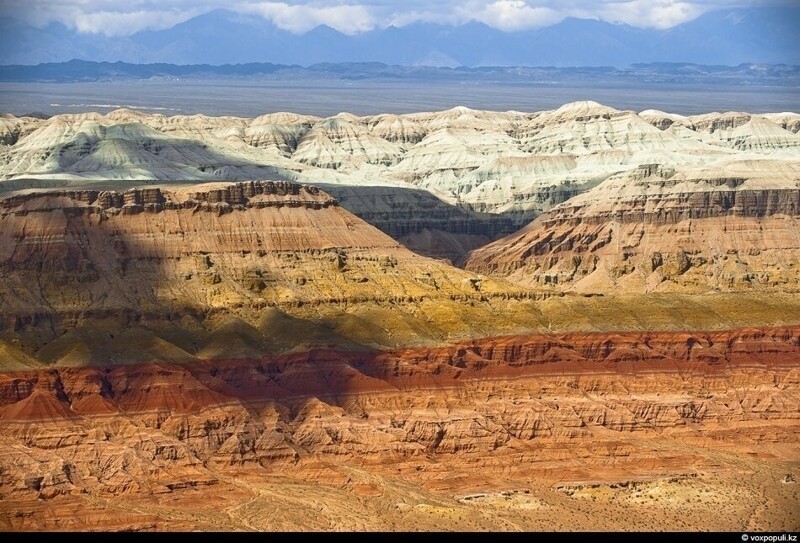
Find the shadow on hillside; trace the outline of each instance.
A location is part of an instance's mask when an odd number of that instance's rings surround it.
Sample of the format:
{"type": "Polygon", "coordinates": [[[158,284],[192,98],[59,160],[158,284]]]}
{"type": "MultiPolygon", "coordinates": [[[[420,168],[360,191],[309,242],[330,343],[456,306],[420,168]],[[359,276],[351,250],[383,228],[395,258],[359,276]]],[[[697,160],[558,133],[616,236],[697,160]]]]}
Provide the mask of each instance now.
{"type": "Polygon", "coordinates": [[[428,257],[446,259],[453,263],[459,263],[469,251],[516,231],[534,218],[533,213],[480,213],[468,208],[452,204],[423,189],[388,186],[357,186],[326,184],[316,184],[321,188],[336,198],[341,206],[398,241],[413,251],[428,257]]]}

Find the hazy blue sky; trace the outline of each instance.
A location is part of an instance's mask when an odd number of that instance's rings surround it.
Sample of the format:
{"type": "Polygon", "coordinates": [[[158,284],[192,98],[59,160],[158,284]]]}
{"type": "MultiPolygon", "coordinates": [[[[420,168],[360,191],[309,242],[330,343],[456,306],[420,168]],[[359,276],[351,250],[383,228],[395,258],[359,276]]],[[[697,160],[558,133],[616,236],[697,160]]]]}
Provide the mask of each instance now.
{"type": "Polygon", "coordinates": [[[296,0],[274,1],[242,0],[223,1],[219,0],[1,0],[0,15],[16,17],[41,27],[55,20],[81,32],[114,35],[128,35],[140,30],[166,28],[216,8],[224,8],[247,14],[258,14],[274,22],[277,26],[295,33],[302,33],[320,24],[326,24],[350,35],[391,25],[400,26],[417,21],[457,24],[473,21],[480,21],[498,29],[510,31],[545,26],[556,23],[568,16],[600,19],[611,22],[622,22],[641,27],[667,28],[688,21],[709,10],[723,8],[776,4],[767,0],[407,0],[296,0]]]}

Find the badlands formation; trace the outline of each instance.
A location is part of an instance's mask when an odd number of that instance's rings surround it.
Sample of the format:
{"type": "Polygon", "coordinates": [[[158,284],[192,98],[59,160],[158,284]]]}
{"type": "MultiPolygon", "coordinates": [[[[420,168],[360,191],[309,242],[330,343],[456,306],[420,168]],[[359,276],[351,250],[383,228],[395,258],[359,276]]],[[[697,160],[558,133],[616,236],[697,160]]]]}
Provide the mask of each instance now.
{"type": "Polygon", "coordinates": [[[0,529],[265,530],[295,529],[694,530],[800,530],[800,365],[800,116],[792,113],[756,115],[731,113],[686,117],[655,111],[625,112],[585,101],[538,113],[455,110],[407,115],[312,117],[277,113],[253,119],[147,115],[131,111],[0,120],[0,529]]]}
{"type": "Polygon", "coordinates": [[[230,117],[174,116],[119,110],[103,115],[96,113],[58,115],[47,120],[0,116],[0,191],[26,187],[93,186],[113,179],[113,188],[131,188],[145,182],[280,179],[321,186],[340,201],[341,205],[421,254],[458,261],[470,250],[521,227],[542,212],[645,164],[658,164],[704,172],[712,177],[760,175],[777,182],[797,180],[800,115],[793,113],[765,114],[727,113],[685,117],[652,110],[640,112],[620,111],[592,102],[576,102],[551,111],[533,113],[478,111],[460,107],[441,112],[359,117],[345,113],[327,119],[286,113],[269,114],[253,119],[230,117]]]}

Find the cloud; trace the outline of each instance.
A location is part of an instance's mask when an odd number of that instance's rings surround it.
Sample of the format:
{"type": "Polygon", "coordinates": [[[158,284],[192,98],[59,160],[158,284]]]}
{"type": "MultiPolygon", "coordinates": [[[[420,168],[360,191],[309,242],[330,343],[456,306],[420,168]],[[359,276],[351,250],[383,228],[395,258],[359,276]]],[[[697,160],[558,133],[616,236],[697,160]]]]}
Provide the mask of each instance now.
{"type": "Polygon", "coordinates": [[[462,24],[467,21],[454,11],[442,12],[430,9],[414,9],[394,12],[387,16],[385,26],[393,25],[397,27],[405,26],[412,23],[419,22],[436,23],[450,25],[455,25],[462,24]]]}
{"type": "Polygon", "coordinates": [[[630,0],[632,1],[614,2],[603,4],[597,12],[598,18],[613,22],[621,22],[640,27],[653,27],[662,29],[669,28],[678,24],[692,20],[709,9],[710,6],[702,6],[695,3],[671,0],[630,0]]]}
{"type": "Polygon", "coordinates": [[[482,22],[492,27],[505,31],[513,31],[550,25],[558,22],[566,16],[557,10],[546,6],[532,6],[523,0],[496,0],[489,2],[478,0],[471,0],[465,3],[448,3],[445,11],[437,10],[435,4],[423,9],[406,10],[393,13],[388,19],[389,23],[399,27],[415,22],[429,22],[454,25],[462,24],[472,21],[482,22]]]}
{"type": "Polygon", "coordinates": [[[300,34],[322,24],[327,25],[345,34],[351,35],[370,30],[376,26],[376,21],[368,8],[363,5],[351,5],[347,4],[326,6],[320,6],[308,4],[300,4],[292,5],[281,2],[263,2],[254,4],[245,4],[238,7],[238,11],[256,13],[270,20],[279,27],[285,30],[300,34]]]}
{"type": "Polygon", "coordinates": [[[0,4],[0,15],[11,16],[41,27],[55,20],[84,33],[102,33],[108,35],[128,35],[144,29],[156,29],[167,28],[213,9],[223,8],[243,13],[261,15],[283,29],[297,33],[303,33],[321,24],[326,24],[346,34],[353,34],[369,30],[376,26],[377,21],[372,14],[373,8],[365,4],[349,4],[327,1],[315,3],[281,2],[269,2],[249,0],[236,0],[226,2],[222,0],[3,0],[0,4]]]}
{"type": "Polygon", "coordinates": [[[145,29],[161,29],[171,27],[201,13],[193,10],[189,12],[163,11],[144,11],[120,12],[102,11],[77,15],[67,22],[68,26],[72,26],[81,33],[100,33],[110,36],[126,36],[145,29]]]}
{"type": "Polygon", "coordinates": [[[479,21],[504,31],[513,31],[550,25],[570,16],[625,23],[640,27],[667,28],[690,20],[706,11],[717,8],[763,5],[771,0],[362,0],[290,0],[274,1],[252,0],[0,0],[0,16],[12,16],[41,27],[55,20],[85,33],[102,33],[108,35],[128,35],[144,29],[167,28],[192,17],[220,7],[250,15],[256,14],[265,17],[281,28],[296,33],[303,33],[321,24],[326,24],[346,34],[354,34],[391,25],[401,26],[419,21],[456,25],[472,21],[479,21]]]}
{"type": "Polygon", "coordinates": [[[481,7],[475,6],[476,2],[471,2],[462,7],[457,8],[465,18],[483,22],[492,27],[505,31],[514,31],[545,26],[557,23],[566,17],[563,13],[549,7],[539,7],[528,5],[524,0],[497,0],[481,7]]]}
{"type": "Polygon", "coordinates": [[[0,8],[0,15],[19,19],[38,27],[43,27],[52,22],[59,22],[82,33],[100,33],[109,36],[126,36],[145,29],[157,29],[168,28],[214,8],[197,2],[192,3],[185,0],[175,0],[163,3],[167,9],[158,8],[158,4],[148,0],[131,0],[124,2],[116,0],[24,0],[4,0],[0,8]]]}

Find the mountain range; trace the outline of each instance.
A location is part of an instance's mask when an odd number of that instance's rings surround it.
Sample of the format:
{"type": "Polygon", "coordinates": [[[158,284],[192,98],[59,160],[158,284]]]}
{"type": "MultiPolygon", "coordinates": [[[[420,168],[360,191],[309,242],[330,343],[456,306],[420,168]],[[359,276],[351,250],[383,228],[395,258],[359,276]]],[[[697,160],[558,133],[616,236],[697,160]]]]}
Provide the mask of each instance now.
{"type": "Polygon", "coordinates": [[[266,19],[219,9],[198,16],[167,29],[141,31],[127,37],[110,37],[100,34],[82,34],[57,22],[40,29],[11,18],[0,18],[0,63],[26,65],[75,59],[110,62],[196,64],[231,64],[255,62],[308,65],[324,62],[374,62],[410,66],[622,66],[643,62],[684,62],[733,65],[747,62],[800,64],[800,39],[796,31],[800,17],[800,7],[762,7],[711,11],[693,20],[668,29],[641,28],[589,19],[568,18],[550,27],[506,33],[476,21],[456,26],[427,23],[414,23],[400,27],[392,26],[350,36],[323,24],[299,36],[281,29],[266,19]]]}
{"type": "Polygon", "coordinates": [[[708,65],[685,63],[641,63],[626,67],[502,67],[444,67],[391,65],[375,62],[347,63],[321,63],[307,66],[265,63],[226,64],[222,65],[190,64],[183,65],[162,63],[141,64],[71,60],[66,62],[44,63],[33,65],[0,65],[0,82],[82,82],[142,79],[230,79],[348,81],[414,82],[429,85],[436,83],[496,83],[513,84],[543,82],[540,84],[606,85],[610,83],[630,85],[653,84],[683,84],[764,86],[797,88],[800,81],[800,65],[742,63],[736,66],[708,65]]]}

